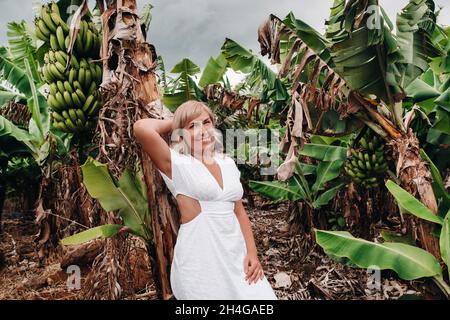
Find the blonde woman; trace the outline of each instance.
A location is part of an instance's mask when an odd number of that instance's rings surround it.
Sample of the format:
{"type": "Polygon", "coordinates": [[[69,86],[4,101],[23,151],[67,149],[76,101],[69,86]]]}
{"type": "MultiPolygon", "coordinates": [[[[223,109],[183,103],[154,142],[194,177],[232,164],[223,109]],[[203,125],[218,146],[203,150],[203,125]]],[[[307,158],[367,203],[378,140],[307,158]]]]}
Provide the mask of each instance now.
{"type": "Polygon", "coordinates": [[[175,198],[180,212],[180,227],[174,251],[170,277],[172,290],[176,299],[225,299],[230,300],[251,299],[260,300],[277,298],[264,273],[258,257],[250,222],[242,202],[243,189],[240,180],[240,173],[233,159],[222,154],[217,146],[219,141],[215,127],[215,117],[209,108],[202,102],[191,100],[179,105],[172,120],[143,119],[134,123],[134,134],[161,174],[168,188],[175,198]],[[171,143],[170,147],[160,135],[171,132],[171,143]]]}

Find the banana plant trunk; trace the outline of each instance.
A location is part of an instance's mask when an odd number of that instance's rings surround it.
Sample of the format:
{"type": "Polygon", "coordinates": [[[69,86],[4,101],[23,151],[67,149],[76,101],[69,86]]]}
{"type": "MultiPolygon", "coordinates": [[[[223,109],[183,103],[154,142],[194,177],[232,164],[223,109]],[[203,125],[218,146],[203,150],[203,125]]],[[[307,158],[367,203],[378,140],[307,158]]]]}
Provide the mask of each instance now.
{"type": "Polygon", "coordinates": [[[5,156],[0,159],[0,235],[2,231],[2,216],[3,208],[6,196],[6,183],[5,179],[3,175],[6,175],[7,166],[8,164],[8,160],[5,156]]]}
{"type": "MultiPolygon", "coordinates": [[[[115,107],[114,119],[118,127],[104,135],[117,135],[117,140],[122,140],[121,148],[130,150],[114,158],[123,163],[134,163],[139,162],[142,168],[147,189],[151,219],[153,238],[147,247],[152,266],[152,270],[159,298],[168,299],[173,297],[170,285],[170,269],[178,227],[178,213],[175,205],[170,200],[169,193],[155,167],[147,155],[139,146],[132,134],[132,126],[134,122],[142,118],[154,117],[159,118],[170,118],[173,114],[160,103],[160,95],[154,70],[156,66],[156,55],[154,47],[146,41],[137,12],[136,0],[118,0],[116,1],[107,1],[107,6],[102,14],[103,39],[101,56],[103,60],[104,74],[102,88],[110,93],[101,113],[115,107]],[[120,117],[121,112],[126,115],[120,117]]],[[[123,167],[120,163],[117,167],[123,167]]]]}
{"type": "MultiPolygon", "coordinates": [[[[419,140],[411,128],[402,132],[397,129],[396,126],[377,111],[377,103],[371,100],[365,99],[355,93],[353,97],[360,103],[367,113],[387,134],[388,143],[392,148],[392,155],[396,165],[396,174],[403,188],[413,195],[418,196],[421,202],[426,206],[436,215],[438,211],[437,201],[432,188],[432,178],[429,166],[420,156],[420,149],[419,140]]],[[[439,239],[433,235],[433,230],[434,226],[430,222],[407,215],[406,219],[409,232],[415,240],[418,239],[422,247],[429,252],[433,254],[436,258],[440,259],[439,239]]]]}

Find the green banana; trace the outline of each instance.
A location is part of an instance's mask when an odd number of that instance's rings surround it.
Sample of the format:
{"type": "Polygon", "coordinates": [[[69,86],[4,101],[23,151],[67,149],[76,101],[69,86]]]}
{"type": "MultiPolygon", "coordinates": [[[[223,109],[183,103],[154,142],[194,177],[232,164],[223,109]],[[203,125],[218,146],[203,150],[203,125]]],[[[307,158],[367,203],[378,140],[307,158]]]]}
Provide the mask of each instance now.
{"type": "Polygon", "coordinates": [[[76,131],[77,129],[77,128],[73,123],[70,118],[66,118],[65,121],[66,126],[71,130],[76,131]]]}
{"type": "Polygon", "coordinates": [[[81,108],[83,105],[83,104],[78,96],[76,92],[74,92],[70,95],[72,95],[72,99],[74,103],[74,104],[77,108],[81,108]]]}
{"type": "Polygon", "coordinates": [[[64,74],[59,71],[55,65],[56,64],[48,64],[50,72],[54,77],[55,78],[60,80],[64,80],[64,74]]]}
{"type": "Polygon", "coordinates": [[[90,95],[86,100],[82,108],[83,113],[84,112],[88,112],[89,109],[90,111],[90,108],[95,99],[93,95],[90,95]]]}
{"type": "Polygon", "coordinates": [[[58,90],[62,95],[65,91],[64,83],[61,81],[57,81],[56,83],[58,90]]]}
{"type": "Polygon", "coordinates": [[[368,149],[368,145],[366,139],[363,137],[362,136],[359,142],[361,146],[365,149],[368,149]]]}
{"type": "Polygon", "coordinates": [[[50,34],[50,47],[54,50],[56,51],[60,49],[57,40],[56,36],[54,34],[50,34]]]}
{"type": "Polygon", "coordinates": [[[78,60],[75,55],[72,55],[71,58],[71,64],[77,71],[80,67],[78,60]]]}
{"type": "Polygon", "coordinates": [[[55,95],[57,91],[57,87],[55,83],[51,83],[49,84],[50,94],[54,96],[55,95]]]}
{"type": "Polygon", "coordinates": [[[77,89],[82,90],[82,88],[79,82],[77,81],[75,81],[72,83],[74,88],[77,89]]]}
{"type": "Polygon", "coordinates": [[[80,61],[79,66],[80,64],[80,68],[85,68],[83,69],[89,68],[89,62],[84,58],[83,57],[80,61]]]}
{"type": "Polygon", "coordinates": [[[85,73],[84,88],[88,89],[90,86],[92,79],[92,75],[90,69],[85,69],[85,73]]]}
{"type": "Polygon", "coordinates": [[[67,110],[63,110],[65,111],[62,111],[61,115],[62,113],[62,116],[66,119],[64,120],[69,119],[70,119],[70,117],[67,110]]]}
{"type": "Polygon", "coordinates": [[[76,123],[77,117],[77,113],[76,115],[75,109],[69,109],[68,112],[71,120],[75,123],[76,123]]]}
{"type": "Polygon", "coordinates": [[[77,119],[76,120],[77,129],[79,130],[84,128],[84,122],[82,122],[79,118],[77,119]]]}
{"type": "Polygon", "coordinates": [[[82,53],[81,52],[83,48],[83,44],[82,40],[80,36],[80,34],[79,32],[75,40],[75,49],[78,53],[82,53]]]}
{"type": "Polygon", "coordinates": [[[83,90],[77,89],[76,88],[76,92],[78,96],[82,102],[83,104],[86,100],[86,98],[83,92],[81,91],[83,90]]]}
{"type": "Polygon", "coordinates": [[[63,30],[61,26],[58,26],[56,32],[56,36],[58,44],[61,50],[64,51],[66,50],[65,41],[64,31],[63,30]]]}
{"type": "Polygon", "coordinates": [[[78,117],[78,120],[79,118],[82,122],[84,127],[84,125],[85,121],[86,123],[86,118],[84,112],[80,109],[76,109],[75,111],[78,117]]]}
{"type": "Polygon", "coordinates": [[[58,103],[61,107],[61,108],[65,108],[66,103],[65,102],[64,98],[61,92],[57,92],[55,95],[55,98],[58,103]]]}
{"type": "Polygon", "coordinates": [[[100,84],[102,81],[102,68],[98,65],[94,66],[96,67],[96,76],[97,84],[100,84]]]}
{"type": "Polygon", "coordinates": [[[97,90],[97,85],[95,81],[93,81],[93,83],[92,81],[88,91],[88,95],[94,94],[97,90]]]}
{"type": "Polygon", "coordinates": [[[49,51],[48,52],[49,62],[54,63],[56,60],[55,51],[51,50],[49,51]]]}
{"type": "Polygon", "coordinates": [[[42,32],[38,26],[36,26],[35,29],[35,33],[37,38],[45,42],[47,42],[49,40],[48,37],[45,36],[42,32]]]}
{"type": "Polygon", "coordinates": [[[70,45],[70,36],[66,36],[66,37],[64,41],[65,47],[66,47],[66,51],[67,51],[70,45]]]}
{"type": "Polygon", "coordinates": [[[42,69],[42,72],[44,76],[47,81],[47,82],[51,82],[55,80],[54,79],[53,75],[49,72],[48,65],[49,64],[45,64],[42,69]]]}
{"type": "Polygon", "coordinates": [[[60,122],[64,121],[64,117],[61,116],[58,112],[54,111],[52,113],[53,118],[60,122]]]}
{"type": "Polygon", "coordinates": [[[76,69],[72,69],[74,68],[70,69],[69,74],[69,75],[68,79],[69,83],[73,83],[77,75],[77,73],[76,69]]]}
{"type": "Polygon", "coordinates": [[[363,173],[360,172],[356,172],[357,177],[362,178],[362,179],[366,177],[363,173]]]}
{"type": "Polygon", "coordinates": [[[97,113],[101,106],[99,102],[100,101],[95,101],[90,110],[88,111],[88,115],[91,116],[92,116],[97,113]]]}
{"type": "Polygon", "coordinates": [[[72,107],[74,103],[73,103],[70,93],[66,92],[63,93],[64,101],[66,102],[66,106],[70,108],[71,107],[72,107]]]}
{"type": "Polygon", "coordinates": [[[49,11],[47,6],[42,6],[41,9],[40,14],[42,19],[45,23],[45,24],[51,32],[55,33],[57,28],[50,16],[49,11]]]}
{"type": "Polygon", "coordinates": [[[67,64],[67,57],[65,57],[62,53],[64,52],[60,51],[56,51],[54,54],[56,61],[58,62],[65,67],[67,64]]]}
{"type": "Polygon", "coordinates": [[[86,29],[86,33],[85,52],[89,53],[92,48],[93,42],[93,36],[92,32],[88,29],[86,29]]]}
{"type": "Polygon", "coordinates": [[[64,82],[64,87],[66,91],[68,91],[71,95],[74,91],[69,82],[67,81],[64,82]]]}
{"type": "Polygon", "coordinates": [[[58,62],[55,62],[54,64],[56,68],[57,68],[60,73],[64,75],[66,70],[65,66],[58,62]]]}
{"type": "Polygon", "coordinates": [[[80,66],[80,68],[78,72],[78,81],[83,88],[85,87],[85,78],[86,70],[80,66]]]}
{"type": "Polygon", "coordinates": [[[48,104],[50,108],[54,110],[58,110],[60,109],[56,100],[52,94],[50,94],[47,99],[48,104]]]}
{"type": "Polygon", "coordinates": [[[362,152],[360,150],[357,154],[359,159],[363,161],[364,161],[364,156],[362,152]]]}
{"type": "Polygon", "coordinates": [[[48,39],[50,37],[51,33],[51,32],[47,27],[42,19],[38,19],[37,22],[37,26],[42,34],[48,39]]]}

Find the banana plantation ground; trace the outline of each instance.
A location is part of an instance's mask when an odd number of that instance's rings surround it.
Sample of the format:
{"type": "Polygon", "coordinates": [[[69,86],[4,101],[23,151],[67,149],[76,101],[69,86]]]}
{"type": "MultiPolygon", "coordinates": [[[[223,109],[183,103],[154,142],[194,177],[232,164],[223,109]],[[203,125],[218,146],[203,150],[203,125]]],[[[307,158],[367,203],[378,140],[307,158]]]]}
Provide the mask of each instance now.
{"type": "MultiPolygon", "coordinates": [[[[331,260],[314,246],[309,246],[309,241],[300,235],[293,237],[288,235],[287,214],[288,206],[276,206],[265,203],[258,199],[254,205],[265,209],[248,208],[249,215],[255,235],[259,256],[267,276],[279,299],[297,300],[302,299],[362,299],[366,300],[403,299],[440,299],[439,290],[429,281],[402,281],[389,272],[383,272],[381,286],[372,288],[366,284],[371,283],[370,275],[367,271],[343,265],[331,260]]],[[[36,229],[33,215],[16,212],[5,213],[3,225],[2,251],[4,255],[0,275],[2,286],[0,290],[0,299],[81,299],[80,290],[69,290],[66,283],[68,275],[60,266],[61,257],[57,256],[48,259],[44,265],[40,264],[32,244],[36,229]]],[[[140,270],[136,293],[124,297],[124,299],[157,299],[151,272],[145,268],[146,264],[136,261],[135,268],[140,270]]],[[[137,256],[145,257],[145,249],[136,252],[137,256]]],[[[87,265],[82,272],[84,276],[90,271],[87,265]]]]}

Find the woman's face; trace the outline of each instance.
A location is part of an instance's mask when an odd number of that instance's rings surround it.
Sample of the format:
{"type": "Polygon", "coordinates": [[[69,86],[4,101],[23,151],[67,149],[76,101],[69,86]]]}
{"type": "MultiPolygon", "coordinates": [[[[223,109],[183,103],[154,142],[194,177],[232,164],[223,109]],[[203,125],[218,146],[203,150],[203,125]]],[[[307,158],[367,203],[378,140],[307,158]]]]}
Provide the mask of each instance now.
{"type": "Polygon", "coordinates": [[[192,153],[196,153],[198,151],[202,151],[211,146],[215,141],[214,136],[214,126],[210,118],[209,114],[205,110],[199,116],[193,119],[183,128],[187,131],[192,153]],[[195,150],[198,148],[200,150],[195,150]]]}

